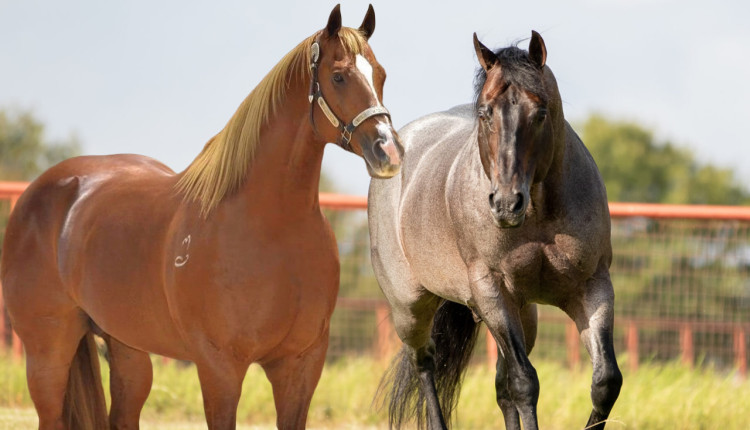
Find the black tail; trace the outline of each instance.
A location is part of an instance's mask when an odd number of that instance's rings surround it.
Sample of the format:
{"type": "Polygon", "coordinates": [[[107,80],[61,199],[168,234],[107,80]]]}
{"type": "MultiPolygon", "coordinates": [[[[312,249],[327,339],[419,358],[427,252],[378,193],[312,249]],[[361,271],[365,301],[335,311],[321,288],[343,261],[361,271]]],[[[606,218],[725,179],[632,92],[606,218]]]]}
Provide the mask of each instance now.
{"type": "Polygon", "coordinates": [[[98,354],[93,334],[89,332],[81,340],[75,356],[71,365],[69,379],[66,390],[63,415],[69,429],[80,429],[91,430],[108,428],[108,417],[101,378],[98,354]]]}
{"type": "MultiPolygon", "coordinates": [[[[471,357],[478,334],[479,325],[475,322],[471,310],[466,306],[446,300],[439,308],[434,318],[431,335],[436,345],[434,379],[445,422],[450,423],[451,416],[459,394],[461,381],[471,357]]],[[[426,428],[426,411],[425,398],[420,388],[416,367],[409,352],[408,347],[404,346],[395,358],[382,380],[377,395],[384,395],[383,403],[388,402],[389,416],[389,427],[399,429],[402,423],[416,417],[418,428],[426,428]]]]}

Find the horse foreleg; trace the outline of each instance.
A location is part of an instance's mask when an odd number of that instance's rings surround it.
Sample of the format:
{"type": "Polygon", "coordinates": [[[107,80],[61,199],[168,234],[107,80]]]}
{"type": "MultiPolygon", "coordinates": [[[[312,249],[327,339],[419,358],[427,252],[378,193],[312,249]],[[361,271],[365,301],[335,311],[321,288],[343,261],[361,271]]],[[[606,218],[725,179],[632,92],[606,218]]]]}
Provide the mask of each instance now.
{"type": "Polygon", "coordinates": [[[110,390],[112,400],[110,414],[110,429],[138,429],[141,410],[150,392],[153,374],[151,361],[148,353],[132,348],[105,334],[104,338],[107,344],[110,370],[110,390]]]}
{"type": "MultiPolygon", "coordinates": [[[[511,430],[520,430],[520,417],[511,396],[508,386],[508,368],[498,345],[498,358],[496,368],[496,377],[495,381],[496,391],[496,398],[498,405],[503,413],[506,429],[511,430]]],[[[528,304],[521,309],[521,319],[525,341],[526,353],[530,353],[535,343],[537,332],[537,324],[538,318],[536,304],[528,304]]]]}
{"type": "Polygon", "coordinates": [[[579,330],[582,339],[591,357],[593,366],[593,373],[591,389],[591,396],[593,407],[586,429],[603,429],[620,391],[622,383],[622,375],[618,367],[613,346],[614,302],[614,293],[608,274],[601,278],[589,280],[586,292],[576,308],[568,311],[573,317],[579,330]]]}
{"type": "Polygon", "coordinates": [[[327,331],[317,344],[302,355],[294,355],[268,363],[264,363],[263,367],[272,386],[277,416],[277,429],[282,430],[292,430],[305,428],[309,408],[312,397],[321,375],[325,359],[328,343],[328,334],[327,331]]]}
{"type": "Polygon", "coordinates": [[[249,365],[236,362],[233,358],[219,355],[209,358],[203,358],[196,364],[203,397],[204,410],[209,430],[234,430],[236,426],[236,414],[241,392],[241,385],[249,365]]]}
{"type": "Polygon", "coordinates": [[[508,385],[508,367],[502,355],[502,352],[498,346],[498,358],[496,366],[496,376],[495,380],[496,396],[497,403],[500,408],[503,415],[506,430],[521,430],[520,423],[520,418],[514,402],[513,402],[508,385]]]}
{"type": "MultiPolygon", "coordinates": [[[[472,290],[474,303],[473,307],[488,327],[500,348],[504,362],[507,367],[507,375],[499,374],[500,383],[496,381],[496,385],[503,389],[507,388],[507,392],[501,391],[503,400],[503,414],[507,411],[506,424],[516,425],[513,421],[515,415],[509,405],[514,404],[525,430],[537,430],[538,426],[536,409],[539,393],[539,383],[536,371],[528,359],[523,322],[522,312],[507,294],[505,288],[496,286],[491,277],[485,276],[472,284],[472,290]]],[[[507,428],[519,428],[511,426],[507,428]]]]}

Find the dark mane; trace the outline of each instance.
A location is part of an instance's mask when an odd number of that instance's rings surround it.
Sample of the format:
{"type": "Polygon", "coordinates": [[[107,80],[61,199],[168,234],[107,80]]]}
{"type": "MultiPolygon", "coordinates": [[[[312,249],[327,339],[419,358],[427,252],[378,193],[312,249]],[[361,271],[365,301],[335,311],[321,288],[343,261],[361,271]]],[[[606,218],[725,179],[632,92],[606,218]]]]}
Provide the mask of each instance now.
{"type": "MultiPolygon", "coordinates": [[[[503,72],[503,78],[510,84],[524,89],[545,100],[547,100],[546,89],[538,69],[529,58],[528,51],[522,49],[515,46],[509,46],[495,51],[495,54],[498,58],[500,66],[503,72]]],[[[474,101],[475,107],[477,101],[486,81],[487,76],[485,71],[482,67],[478,67],[475,73],[474,82],[474,101]]]]}

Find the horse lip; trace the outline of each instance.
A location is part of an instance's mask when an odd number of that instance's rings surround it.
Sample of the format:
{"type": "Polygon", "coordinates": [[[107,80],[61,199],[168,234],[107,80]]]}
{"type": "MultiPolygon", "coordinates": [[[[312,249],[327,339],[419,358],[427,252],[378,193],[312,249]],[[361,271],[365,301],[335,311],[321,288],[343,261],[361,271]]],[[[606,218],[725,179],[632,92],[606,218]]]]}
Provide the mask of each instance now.
{"type": "Polygon", "coordinates": [[[388,164],[383,166],[373,167],[366,159],[366,164],[369,175],[373,178],[380,179],[387,179],[392,177],[396,175],[400,172],[401,164],[388,164]]]}
{"type": "Polygon", "coordinates": [[[522,226],[525,220],[525,213],[521,213],[521,214],[515,217],[507,217],[502,215],[491,209],[492,220],[496,227],[503,229],[511,229],[518,228],[522,226]]]}

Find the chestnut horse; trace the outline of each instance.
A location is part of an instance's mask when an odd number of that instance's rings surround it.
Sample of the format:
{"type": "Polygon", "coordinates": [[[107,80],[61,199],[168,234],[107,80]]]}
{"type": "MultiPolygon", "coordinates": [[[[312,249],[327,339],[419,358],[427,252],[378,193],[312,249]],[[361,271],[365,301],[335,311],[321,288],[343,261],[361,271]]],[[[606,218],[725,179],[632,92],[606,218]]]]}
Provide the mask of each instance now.
{"type": "Polygon", "coordinates": [[[340,11],[336,5],[325,28],[300,43],[279,62],[244,101],[224,129],[211,139],[188,169],[178,174],[153,159],[136,155],[89,156],[67,160],[43,173],[20,198],[8,224],[2,257],[2,280],[5,300],[14,328],[25,345],[28,386],[43,429],[138,428],[140,412],[150,390],[153,377],[149,352],[196,363],[202,391],[206,418],[210,429],[234,429],[242,381],[251,362],[260,363],[272,385],[279,429],[304,428],[311,398],[321,374],[328,343],[330,319],[339,287],[339,262],[334,234],[319,208],[318,189],[325,142],[334,142],[363,157],[372,177],[390,177],[398,171],[403,150],[381,100],[385,75],[367,42],[376,24],[371,5],[359,30],[342,27],[340,11]],[[101,335],[107,342],[111,371],[111,410],[107,418],[92,334],[101,335]]]}
{"type": "Polygon", "coordinates": [[[533,31],[528,52],[512,46],[493,53],[474,37],[475,49],[482,67],[477,74],[476,103],[420,118],[399,131],[407,153],[400,174],[392,179],[371,181],[369,215],[373,265],[378,281],[390,303],[397,332],[405,344],[384,383],[390,383],[390,422],[397,427],[414,414],[431,429],[446,428],[477,334],[477,321],[485,322],[499,347],[496,380],[497,403],[502,411],[507,429],[537,430],[538,377],[527,356],[535,343],[537,324],[536,303],[551,304],[563,309],[575,322],[593,361],[592,411],[586,428],[602,429],[619,393],[622,380],[613,349],[613,289],[609,273],[611,259],[610,220],[605,188],[593,158],[563,116],[562,103],[554,76],[546,64],[546,48],[540,35],[533,31]]]}

